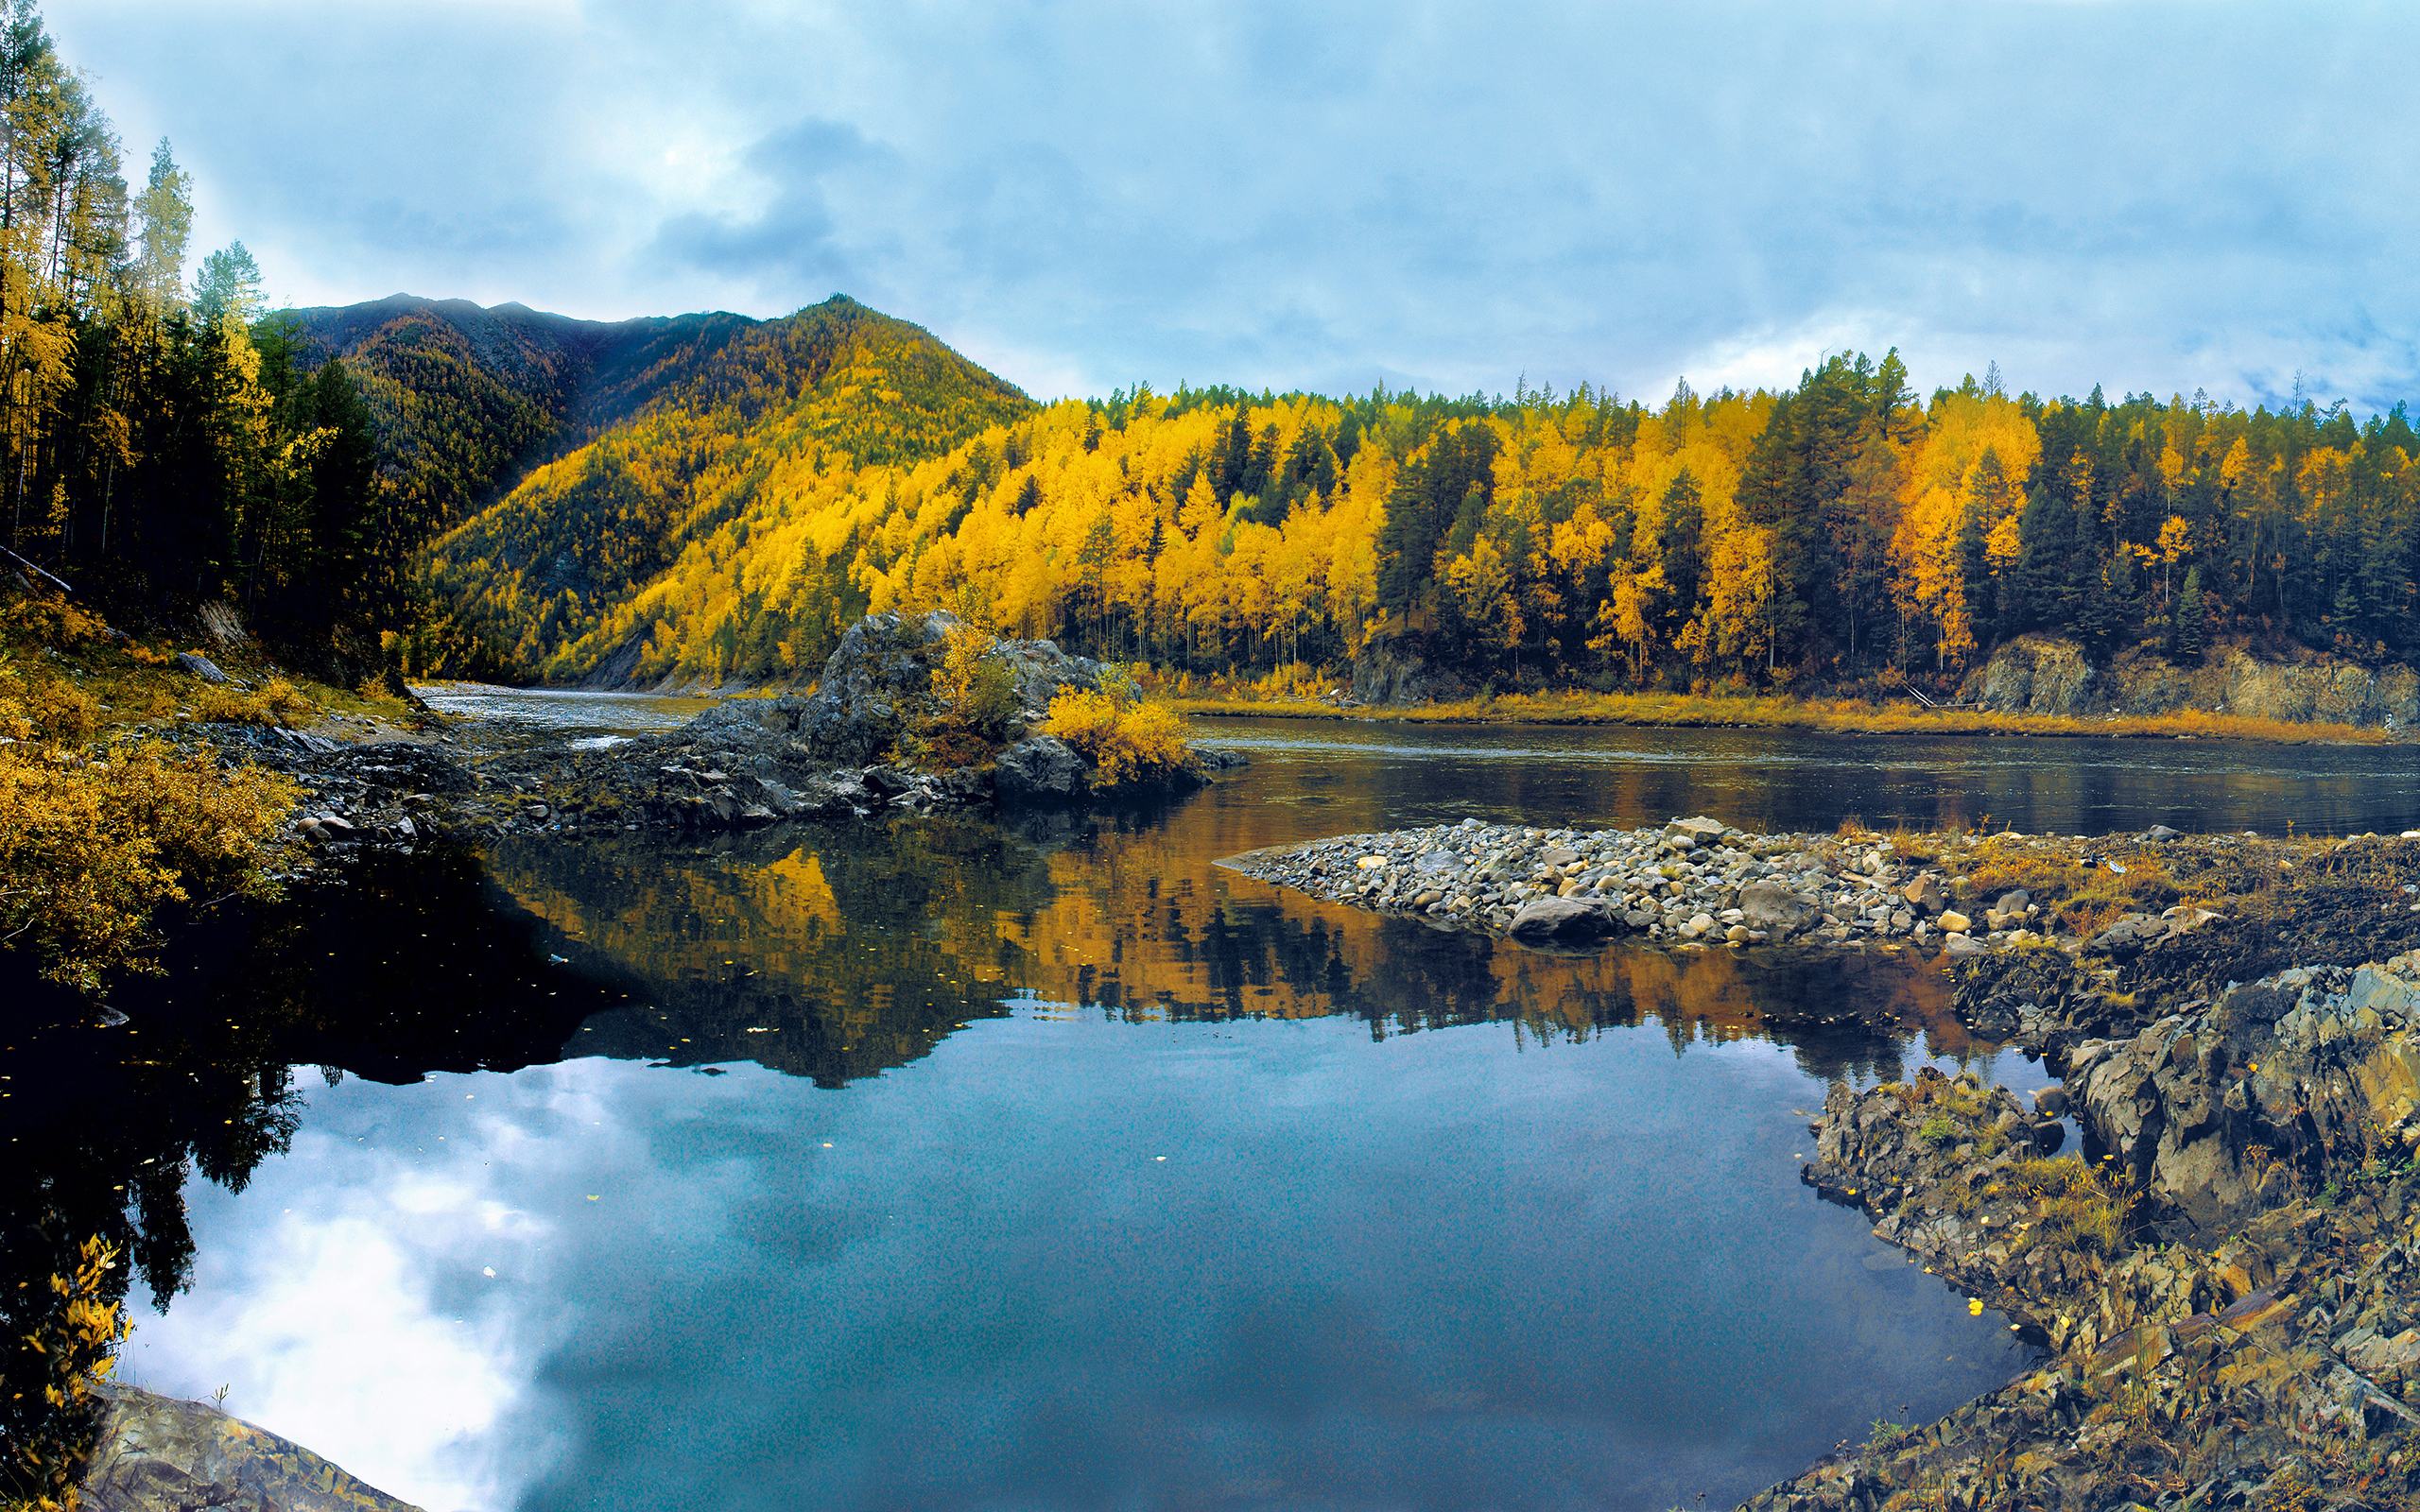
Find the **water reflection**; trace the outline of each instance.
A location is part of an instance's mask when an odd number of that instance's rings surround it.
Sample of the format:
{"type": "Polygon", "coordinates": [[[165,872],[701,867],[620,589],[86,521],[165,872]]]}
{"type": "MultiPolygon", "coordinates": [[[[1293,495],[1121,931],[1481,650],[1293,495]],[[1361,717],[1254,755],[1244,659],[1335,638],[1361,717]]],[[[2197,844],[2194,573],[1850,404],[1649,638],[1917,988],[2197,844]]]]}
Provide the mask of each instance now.
{"type": "Polygon", "coordinates": [[[314,888],[263,910],[232,909],[177,936],[163,977],[128,980],[111,998],[125,1022],[105,1027],[82,1000],[33,979],[23,957],[3,956],[9,1075],[0,1108],[0,1327],[8,1343],[1,1422],[12,1436],[28,1431],[40,1394],[17,1395],[39,1366],[17,1347],[51,1297],[44,1284],[86,1236],[102,1236],[131,1262],[112,1275],[111,1300],[136,1281],[163,1303],[189,1286],[197,1249],[186,1211],[192,1176],[241,1194],[262,1163],[286,1153],[302,1104],[298,1087],[351,1074],[403,1084],[438,1071],[508,1070],[552,1058],[579,1022],[624,995],[549,963],[535,919],[505,908],[475,859],[462,855],[380,858],[339,888],[314,888]]]}
{"type": "Polygon", "coordinates": [[[2288,746],[2193,740],[1856,737],[1772,730],[1439,727],[1234,718],[1201,721],[1211,737],[1303,772],[1289,801],[1306,805],[1379,803],[1416,823],[1478,816],[1497,823],[1634,825],[1703,811],[1748,828],[1829,830],[1849,815],[1877,825],[1956,831],[1977,827],[2099,833],[2167,823],[2183,830],[2282,833],[2289,818],[2301,833],[2397,833],[2420,822],[2420,750],[2412,746],[2288,746]]]}
{"type": "Polygon", "coordinates": [[[1618,949],[1589,958],[1548,957],[1484,937],[1320,903],[1218,868],[1219,806],[1210,802],[1144,827],[1107,819],[1066,823],[1038,840],[986,825],[946,819],[770,831],[675,855],[640,844],[516,841],[493,858],[498,880],[558,931],[556,949],[626,983],[642,1003],[585,1024],[570,1049],[688,1065],[747,1059],[832,1087],[924,1056],[945,1035],[1021,999],[1109,1019],[1199,1022],[1342,1016],[1364,1022],[1373,1038],[1510,1019],[1533,1034],[1574,1039],[1654,1019],[1672,1047],[1759,1037],[1791,1048],[1808,1075],[1895,1076],[1911,1035],[1937,1056],[1969,1051],[1938,971],[1911,957],[1618,949]]]}

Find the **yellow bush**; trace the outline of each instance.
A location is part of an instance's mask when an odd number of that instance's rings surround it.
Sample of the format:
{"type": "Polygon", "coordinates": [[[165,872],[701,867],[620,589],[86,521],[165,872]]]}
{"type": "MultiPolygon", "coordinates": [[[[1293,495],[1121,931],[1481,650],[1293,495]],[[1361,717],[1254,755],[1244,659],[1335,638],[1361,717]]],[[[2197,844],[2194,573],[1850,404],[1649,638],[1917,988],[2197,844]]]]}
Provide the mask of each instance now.
{"type": "Polygon", "coordinates": [[[1111,784],[1167,774],[1184,766],[1188,758],[1184,721],[1168,705],[1138,697],[1133,680],[1115,671],[1098,690],[1063,689],[1053,697],[1043,733],[1061,739],[1097,769],[1101,782],[1111,784]]]}
{"type": "Polygon", "coordinates": [[[204,722],[274,724],[290,728],[318,713],[317,706],[283,677],[273,679],[256,690],[243,690],[231,685],[206,685],[196,698],[196,718],[204,722]]]}
{"type": "Polygon", "coordinates": [[[266,894],[260,850],[296,797],[294,787],[283,778],[249,767],[222,773],[209,757],[185,755],[156,741],[120,740],[98,758],[26,742],[0,747],[0,939],[39,952],[44,976],[89,993],[98,993],[110,970],[157,971],[152,918],[163,903],[229,893],[266,894]]]}
{"type": "Polygon", "coordinates": [[[117,1263],[118,1252],[95,1236],[81,1245],[73,1275],[51,1277],[50,1297],[35,1332],[10,1343],[38,1357],[24,1375],[42,1382],[39,1400],[21,1396],[5,1404],[8,1480],[13,1485],[0,1503],[11,1512],[77,1512],[84,1467],[93,1448],[97,1401],[94,1385],[110,1378],[130,1326],[120,1304],[108,1301],[108,1273],[117,1263]]]}

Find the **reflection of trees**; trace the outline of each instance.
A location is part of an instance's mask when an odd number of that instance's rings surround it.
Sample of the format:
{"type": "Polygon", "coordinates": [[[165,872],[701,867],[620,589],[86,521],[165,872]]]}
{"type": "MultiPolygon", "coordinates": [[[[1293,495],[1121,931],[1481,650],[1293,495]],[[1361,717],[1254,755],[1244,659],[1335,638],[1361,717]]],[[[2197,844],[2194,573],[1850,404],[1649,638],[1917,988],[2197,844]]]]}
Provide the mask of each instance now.
{"type": "Polygon", "coordinates": [[[1754,1037],[1789,1045],[1813,1075],[1895,1075],[1911,1033],[1953,1053],[1964,1044],[1937,972],[1906,958],[1616,949],[1579,959],[1541,955],[1478,936],[1335,907],[1216,871],[1176,825],[1050,817],[1021,833],[959,819],[770,830],[675,855],[647,845],[580,847],[525,842],[496,858],[507,885],[561,931],[562,947],[643,981],[646,1005],[589,1024],[579,1048],[683,1065],[743,1058],[834,1086],[921,1057],[962,1023],[1002,1014],[1001,1001],[1021,994],[1134,1020],[1351,1015],[1380,1036],[1505,1019],[1564,1039],[1657,1020],[1679,1053],[1692,1043],[1754,1037]]]}
{"type": "Polygon", "coordinates": [[[97,1235],[133,1261],[107,1274],[106,1300],[122,1300],[136,1271],[162,1305],[188,1283],[193,1253],[183,1194],[190,1171],[239,1193],[262,1160],[286,1150],[300,1109],[289,1069],[302,1063],[404,1083],[435,1070],[509,1069],[555,1057],[574,1024],[619,993],[548,969],[527,917],[502,912],[473,860],[381,858],[340,887],[317,886],[269,908],[218,919],[177,939],[164,977],[131,979],[112,992],[125,1024],[97,1028],[83,1002],[22,975],[0,982],[9,1055],[9,1098],[0,1102],[9,1155],[0,1164],[0,1355],[8,1363],[0,1414],[32,1411],[40,1393],[18,1397],[32,1366],[21,1345],[52,1305],[47,1278],[69,1272],[79,1242],[97,1235]]]}
{"type": "Polygon", "coordinates": [[[503,848],[494,864],[507,886],[559,931],[560,947],[644,984],[641,1005],[598,1018],[579,1039],[579,1051],[685,1064],[746,1058],[834,1087],[920,1057],[964,1022],[1006,1013],[1000,1004],[1036,972],[1014,921],[1030,919],[1051,891],[1039,853],[1024,840],[993,825],[941,819],[877,825],[788,827],[722,839],[677,855],[647,843],[568,846],[526,843],[503,848]]]}

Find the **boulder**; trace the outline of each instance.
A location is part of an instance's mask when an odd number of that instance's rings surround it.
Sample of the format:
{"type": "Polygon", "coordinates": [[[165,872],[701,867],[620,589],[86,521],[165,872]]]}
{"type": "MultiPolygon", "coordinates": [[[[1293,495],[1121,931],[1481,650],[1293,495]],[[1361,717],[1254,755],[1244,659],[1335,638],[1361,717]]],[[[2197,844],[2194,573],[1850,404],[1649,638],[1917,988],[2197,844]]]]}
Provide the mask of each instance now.
{"type": "Polygon", "coordinates": [[[1011,801],[1044,801],[1074,799],[1088,794],[1091,786],[1083,761],[1070,747],[1055,737],[1041,736],[1023,740],[1000,751],[995,763],[994,788],[1000,799],[1011,801]]]}
{"type": "Polygon", "coordinates": [[[1766,932],[1771,938],[1780,939],[1815,926],[1821,912],[1819,901],[1794,892],[1780,883],[1767,879],[1752,882],[1741,889],[1737,904],[1748,928],[1766,932]]]}
{"type": "Polygon", "coordinates": [[[1937,922],[1942,930],[1954,934],[1963,934],[1972,928],[1972,920],[1963,914],[1953,911],[1945,911],[1939,917],[1937,922]]]}
{"type": "Polygon", "coordinates": [[[255,1512],[418,1512],[411,1505],[369,1486],[304,1448],[213,1408],[111,1383],[97,1388],[108,1401],[95,1454],[81,1486],[83,1505],[97,1512],[178,1512],[201,1507],[251,1509],[255,1512]]]}
{"type": "Polygon", "coordinates": [[[1944,944],[1943,953],[1945,957],[1954,960],[1988,955],[1992,953],[1989,947],[1966,934],[1954,934],[1947,936],[1944,944]]]}
{"type": "Polygon", "coordinates": [[[232,679],[209,659],[192,651],[177,655],[177,663],[183,670],[207,683],[216,684],[228,684],[232,679]]]}
{"type": "Polygon", "coordinates": [[[1616,917],[1605,904],[1570,898],[1549,897],[1528,902],[1513,917],[1507,933],[1517,943],[1530,947],[1586,947],[1603,942],[1616,932],[1616,917]]]}
{"type": "Polygon", "coordinates": [[[1666,834],[1678,837],[1685,836],[1701,846],[1720,839],[1729,828],[1719,821],[1702,816],[1688,818],[1672,818],[1664,828],[1666,834]]]}
{"type": "Polygon", "coordinates": [[[1924,872],[1907,885],[1902,895],[1910,905],[1927,917],[1939,914],[1948,905],[1940,876],[1931,872],[1924,872]]]}
{"type": "Polygon", "coordinates": [[[2153,941],[2168,935],[2170,927],[2167,919],[2137,913],[2123,916],[2093,938],[2085,947],[2086,954],[2104,954],[2120,959],[2130,959],[2153,941]]]}

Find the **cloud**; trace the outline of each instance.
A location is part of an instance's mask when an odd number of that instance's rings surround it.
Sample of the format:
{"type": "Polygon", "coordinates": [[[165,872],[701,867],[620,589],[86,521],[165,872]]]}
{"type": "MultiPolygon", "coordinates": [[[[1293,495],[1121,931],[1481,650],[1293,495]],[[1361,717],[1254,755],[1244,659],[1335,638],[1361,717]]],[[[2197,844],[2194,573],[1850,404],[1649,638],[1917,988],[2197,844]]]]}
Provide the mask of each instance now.
{"type": "Polygon", "coordinates": [[[906,4],[311,9],[266,3],[235,18],[142,0],[97,1],[52,23],[124,127],[169,132],[202,181],[205,238],[245,237],[281,292],[341,301],[408,288],[614,317],[721,305],[774,316],[840,290],[928,326],[1037,392],[1097,391],[1137,379],[1361,388],[1384,372],[1449,390],[1509,388],[1514,374],[1659,394],[1693,361],[1765,385],[1789,382],[1829,344],[1904,348],[1921,382],[1949,382],[1996,357],[2020,385],[2265,396],[2296,369],[2368,405],[2392,402],[2419,381],[2420,296],[2401,274],[2420,204],[2390,190],[2420,167],[2398,65],[2420,38],[2420,13],[2387,6],[2189,12],[2165,4],[1630,8],[1550,4],[1201,8],[906,4]]]}

